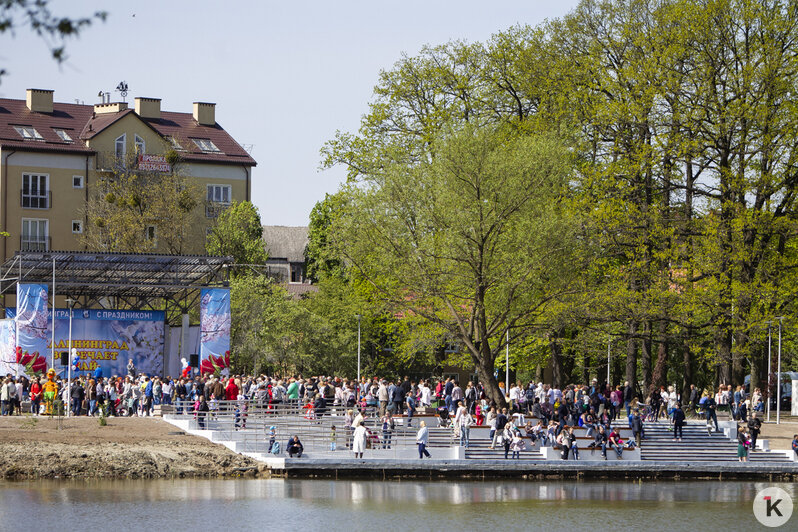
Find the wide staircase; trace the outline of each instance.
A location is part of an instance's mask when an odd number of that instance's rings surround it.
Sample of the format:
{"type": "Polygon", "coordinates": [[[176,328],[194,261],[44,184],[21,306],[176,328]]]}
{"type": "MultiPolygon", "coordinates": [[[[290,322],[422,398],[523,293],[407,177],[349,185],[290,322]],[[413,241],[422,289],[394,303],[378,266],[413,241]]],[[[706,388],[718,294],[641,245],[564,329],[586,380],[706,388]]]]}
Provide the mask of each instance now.
{"type": "MultiPolygon", "coordinates": [[[[683,462],[710,461],[717,462],[738,461],[737,452],[737,443],[721,433],[715,432],[709,435],[703,422],[689,424],[684,427],[681,441],[673,442],[674,435],[669,422],[648,422],[644,424],[645,437],[641,446],[641,460],[658,461],[674,461],[683,462]]],[[[749,453],[749,462],[778,462],[791,463],[785,452],[754,450],[749,453]]]]}

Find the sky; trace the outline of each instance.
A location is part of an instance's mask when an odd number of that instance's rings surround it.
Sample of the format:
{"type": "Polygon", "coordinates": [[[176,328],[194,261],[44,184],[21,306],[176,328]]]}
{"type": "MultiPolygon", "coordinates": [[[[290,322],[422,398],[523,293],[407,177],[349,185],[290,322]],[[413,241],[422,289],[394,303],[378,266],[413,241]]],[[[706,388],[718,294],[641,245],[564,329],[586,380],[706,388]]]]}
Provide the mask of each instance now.
{"type": "Polygon", "coordinates": [[[55,102],[99,103],[98,91],[112,92],[112,101],[122,101],[114,89],[122,79],[129,85],[128,103],[138,96],[162,98],[162,110],[191,113],[193,101],[215,102],[217,122],[250,151],[258,165],[253,171],[252,198],[265,225],[307,225],[310,209],[328,193],[334,193],[345,178],[344,167],[320,170],[320,148],[340,130],[354,132],[367,110],[380,70],[390,70],[403,52],[414,56],[425,44],[436,45],[455,40],[479,43],[516,24],[536,25],[545,20],[560,17],[574,8],[578,0],[451,0],[402,0],[272,1],[138,0],[134,3],[87,0],[50,0],[55,14],[76,17],[107,10],[107,21],[87,28],[77,39],[67,41],[68,60],[60,66],[50,58],[46,41],[21,27],[12,34],[0,34],[0,66],[9,72],[0,81],[0,97],[24,99],[26,88],[54,89],[55,102]]]}

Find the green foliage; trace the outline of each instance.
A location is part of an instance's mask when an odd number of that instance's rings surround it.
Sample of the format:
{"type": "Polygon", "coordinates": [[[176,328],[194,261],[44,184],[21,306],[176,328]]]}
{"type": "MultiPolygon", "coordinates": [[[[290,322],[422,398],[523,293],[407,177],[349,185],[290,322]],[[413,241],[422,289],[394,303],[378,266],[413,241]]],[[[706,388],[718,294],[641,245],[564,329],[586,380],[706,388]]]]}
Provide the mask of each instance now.
{"type": "MultiPolygon", "coordinates": [[[[206,250],[210,255],[227,256],[233,257],[236,263],[242,265],[261,265],[265,263],[268,257],[262,238],[263,230],[258,209],[250,202],[234,202],[231,206],[223,210],[214,223],[208,236],[206,244],[206,250]]],[[[233,272],[243,271],[250,272],[246,268],[242,270],[237,269],[233,272]]]]}
{"type": "Polygon", "coordinates": [[[202,214],[198,208],[203,194],[201,187],[185,176],[175,167],[171,173],[150,172],[137,170],[132,159],[116,161],[115,172],[100,174],[98,186],[94,188],[83,211],[89,222],[81,238],[82,243],[90,250],[118,252],[151,252],[157,250],[175,254],[200,252],[202,248],[197,248],[197,243],[202,241],[204,224],[202,214]],[[150,227],[155,227],[155,238],[150,238],[150,227]]]}

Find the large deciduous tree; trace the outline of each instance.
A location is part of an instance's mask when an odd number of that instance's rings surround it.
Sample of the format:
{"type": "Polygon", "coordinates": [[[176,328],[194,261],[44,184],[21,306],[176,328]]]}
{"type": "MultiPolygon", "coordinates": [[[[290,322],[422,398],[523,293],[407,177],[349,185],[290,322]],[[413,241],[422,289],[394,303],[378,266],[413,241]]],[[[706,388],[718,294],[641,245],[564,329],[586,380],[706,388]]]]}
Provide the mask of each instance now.
{"type": "Polygon", "coordinates": [[[505,346],[505,333],[509,328],[511,340],[528,334],[539,325],[538,319],[548,303],[570,290],[569,273],[578,264],[576,225],[563,205],[572,163],[568,152],[550,137],[513,135],[501,128],[465,126],[453,128],[428,139],[434,146],[432,159],[413,161],[384,159],[379,172],[364,172],[346,191],[348,203],[333,225],[332,238],[348,262],[375,287],[378,296],[391,303],[396,310],[424,318],[456,339],[470,356],[489,397],[501,405],[505,401],[494,374],[494,362],[505,346]]]}

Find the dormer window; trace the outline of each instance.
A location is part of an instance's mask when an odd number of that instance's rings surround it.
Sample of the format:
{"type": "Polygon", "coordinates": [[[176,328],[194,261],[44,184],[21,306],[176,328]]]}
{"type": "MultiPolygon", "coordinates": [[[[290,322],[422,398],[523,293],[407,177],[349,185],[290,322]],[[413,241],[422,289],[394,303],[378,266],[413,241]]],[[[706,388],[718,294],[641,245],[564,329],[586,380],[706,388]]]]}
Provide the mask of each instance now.
{"type": "Polygon", "coordinates": [[[169,136],[164,137],[166,138],[172,147],[174,149],[178,151],[184,151],[184,149],[173,136],[169,136]]]}
{"type": "Polygon", "coordinates": [[[145,154],[146,152],[146,145],[144,139],[137,135],[136,134],[134,138],[135,144],[136,152],[138,155],[145,154]]]}
{"type": "Polygon", "coordinates": [[[209,139],[193,138],[191,139],[200,150],[204,152],[218,152],[222,151],[209,139]]]}
{"type": "Polygon", "coordinates": [[[63,142],[73,142],[73,140],[66,130],[62,129],[56,129],[54,128],[53,130],[63,142]]]}
{"type": "Polygon", "coordinates": [[[21,136],[26,140],[44,140],[40,133],[36,129],[31,126],[13,126],[17,133],[21,136]]]}

